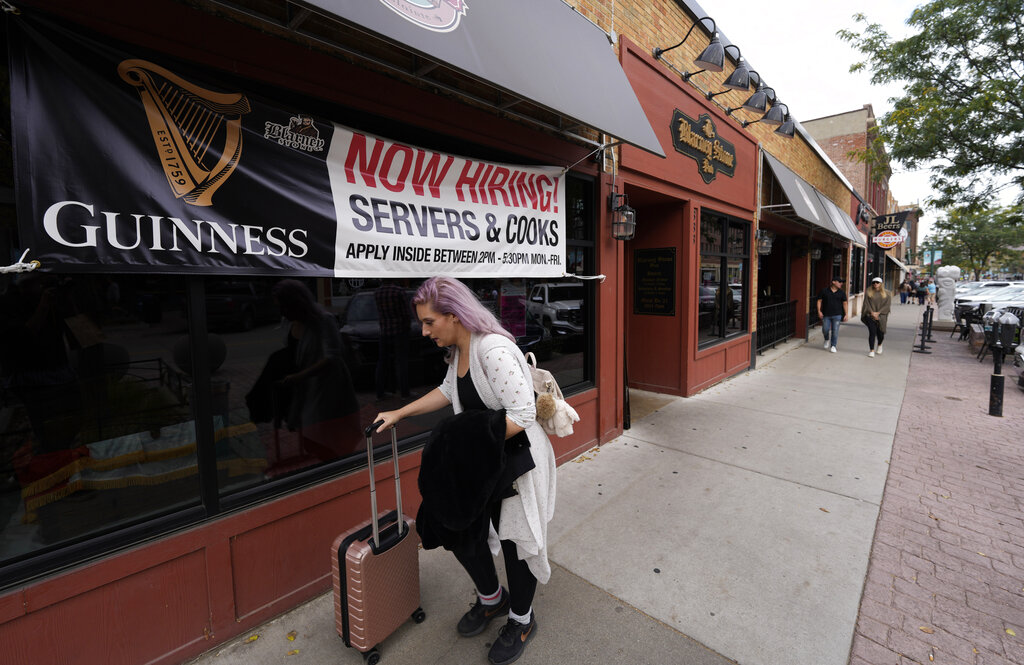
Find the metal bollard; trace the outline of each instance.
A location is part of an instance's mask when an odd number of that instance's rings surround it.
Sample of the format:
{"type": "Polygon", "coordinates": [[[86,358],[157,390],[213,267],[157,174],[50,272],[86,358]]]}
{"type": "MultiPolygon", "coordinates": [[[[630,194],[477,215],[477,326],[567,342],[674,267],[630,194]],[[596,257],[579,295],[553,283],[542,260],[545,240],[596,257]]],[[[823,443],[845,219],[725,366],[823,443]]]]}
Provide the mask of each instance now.
{"type": "Polygon", "coordinates": [[[936,341],[932,336],[933,322],[935,309],[931,306],[927,306],[925,314],[927,319],[927,332],[925,336],[925,341],[932,343],[936,341]]]}
{"type": "Polygon", "coordinates": [[[927,334],[928,311],[932,308],[928,307],[922,315],[922,320],[920,328],[920,344],[919,348],[912,349],[914,353],[929,354],[933,353],[928,349],[931,348],[925,345],[927,334]]]}

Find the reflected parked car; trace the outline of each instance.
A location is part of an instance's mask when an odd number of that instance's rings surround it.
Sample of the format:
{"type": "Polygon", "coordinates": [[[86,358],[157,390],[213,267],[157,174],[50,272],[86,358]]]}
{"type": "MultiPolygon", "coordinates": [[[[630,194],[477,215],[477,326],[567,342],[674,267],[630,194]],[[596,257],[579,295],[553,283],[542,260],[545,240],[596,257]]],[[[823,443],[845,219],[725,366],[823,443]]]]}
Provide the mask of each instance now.
{"type": "Polygon", "coordinates": [[[545,360],[551,358],[554,343],[551,331],[541,325],[529,310],[524,310],[525,318],[525,328],[523,334],[516,337],[516,344],[524,354],[528,352],[533,352],[538,360],[545,360]]]}
{"type": "MultiPolygon", "coordinates": [[[[379,354],[380,324],[373,291],[362,291],[353,295],[339,317],[344,359],[357,383],[373,380],[379,354]]],[[[409,344],[410,377],[415,385],[419,380],[428,383],[442,380],[446,366],[443,361],[444,349],[437,347],[428,337],[424,337],[412,303],[415,290],[407,290],[406,294],[410,309],[409,344]]],[[[529,312],[524,310],[525,326],[522,334],[516,337],[516,343],[523,352],[533,351],[539,360],[548,359],[551,355],[553,344],[552,335],[529,312]]]]}
{"type": "MultiPolygon", "coordinates": [[[[339,316],[340,330],[343,347],[343,357],[357,383],[373,380],[379,355],[380,337],[380,324],[374,291],[360,291],[353,295],[339,316]]],[[[415,384],[417,377],[433,379],[443,376],[443,349],[438,348],[429,338],[424,338],[412,304],[415,291],[407,290],[406,295],[410,313],[409,336],[409,352],[410,374],[415,384]],[[425,371],[429,374],[416,374],[425,371]]]]}
{"type": "Polygon", "coordinates": [[[248,331],[259,325],[276,322],[281,319],[281,313],[271,293],[271,284],[269,280],[239,281],[224,280],[211,282],[207,285],[206,296],[207,324],[212,329],[237,329],[248,331]]]}

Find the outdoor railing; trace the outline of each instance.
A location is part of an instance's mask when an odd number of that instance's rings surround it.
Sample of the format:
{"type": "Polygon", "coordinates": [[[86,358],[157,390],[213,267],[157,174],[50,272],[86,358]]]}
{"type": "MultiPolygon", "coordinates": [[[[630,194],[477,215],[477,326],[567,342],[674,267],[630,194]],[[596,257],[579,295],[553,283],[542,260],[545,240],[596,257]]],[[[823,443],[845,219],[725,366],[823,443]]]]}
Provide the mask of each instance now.
{"type": "Polygon", "coordinates": [[[789,302],[766,306],[757,308],[757,354],[761,353],[766,349],[795,336],[796,306],[798,302],[794,300],[789,302]]]}

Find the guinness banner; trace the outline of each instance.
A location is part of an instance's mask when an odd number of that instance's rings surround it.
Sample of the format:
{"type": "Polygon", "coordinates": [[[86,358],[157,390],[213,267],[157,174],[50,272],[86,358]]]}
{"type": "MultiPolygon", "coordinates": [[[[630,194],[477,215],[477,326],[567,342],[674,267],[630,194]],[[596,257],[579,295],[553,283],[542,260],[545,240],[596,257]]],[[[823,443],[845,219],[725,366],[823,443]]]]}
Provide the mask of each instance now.
{"type": "Polygon", "coordinates": [[[136,54],[127,54],[56,27],[17,18],[10,19],[11,93],[18,215],[23,245],[44,268],[72,272],[181,272],[359,277],[487,276],[552,277],[564,274],[565,182],[562,168],[496,164],[433,151],[362,133],[216,82],[215,73],[136,54]]]}

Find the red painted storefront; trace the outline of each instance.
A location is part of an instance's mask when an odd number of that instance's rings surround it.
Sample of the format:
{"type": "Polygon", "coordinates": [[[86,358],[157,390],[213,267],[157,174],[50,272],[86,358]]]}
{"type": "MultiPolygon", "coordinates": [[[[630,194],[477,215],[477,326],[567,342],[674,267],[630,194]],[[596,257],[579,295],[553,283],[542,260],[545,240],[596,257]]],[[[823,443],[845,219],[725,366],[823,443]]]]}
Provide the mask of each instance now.
{"type": "MultiPolygon", "coordinates": [[[[337,534],[353,525],[369,508],[365,470],[352,472],[276,498],[74,565],[0,593],[0,638],[6,663],[177,663],[189,659],[329,589],[330,582],[329,546],[337,534]]],[[[612,180],[589,161],[579,162],[590,150],[415,87],[233,21],[220,19],[178,3],[116,0],[97,7],[64,1],[49,3],[46,9],[80,29],[239,77],[389,119],[398,124],[440,134],[539,163],[566,165],[580,162],[573,171],[596,181],[595,261],[607,280],[596,288],[594,323],[594,367],[592,385],[568,398],[581,417],[573,436],[553,440],[559,464],[621,433],[623,419],[622,322],[629,307],[618,285],[623,281],[624,247],[608,234],[607,200],[612,180]]],[[[690,388],[743,365],[750,348],[741,339],[694,358],[690,388]]],[[[401,457],[405,510],[414,514],[420,499],[414,481],[421,455],[417,450],[401,457]]],[[[645,185],[676,196],[680,193],[671,183],[639,173],[630,174],[630,188],[645,185]]],[[[741,205],[732,185],[727,195],[737,200],[725,210],[749,216],[749,200],[741,205]]],[[[694,198],[680,207],[680,215],[707,199],[694,198]]],[[[380,493],[381,510],[394,507],[386,492],[380,493]]],[[[630,162],[640,164],[639,152],[630,151],[630,162]]],[[[685,248],[681,221],[676,240],[685,248]]],[[[650,170],[658,173],[657,158],[650,158],[650,170]]],[[[378,470],[378,477],[387,477],[387,463],[378,470]]]]}
{"type": "MultiPolygon", "coordinates": [[[[627,193],[638,218],[636,237],[626,244],[625,299],[625,328],[629,382],[632,387],[676,395],[690,396],[750,366],[753,298],[746,298],[746,331],[734,333],[715,344],[698,344],[698,280],[700,219],[703,208],[751,223],[754,219],[758,154],[757,142],[717,106],[708,102],[666,66],[623,36],[621,43],[621,63],[668,157],[662,160],[629,146],[623,146],[618,189],[627,193]],[[635,315],[632,300],[634,271],[630,258],[635,251],[650,248],[674,248],[676,257],[674,315],[666,316],[635,315]],[[707,113],[717,130],[717,136],[734,145],[736,169],[732,177],[719,172],[709,184],[701,178],[698,161],[673,149],[672,118],[677,109],[693,119],[707,113]]],[[[752,244],[747,244],[746,255],[753,259],[752,244]]]]}

